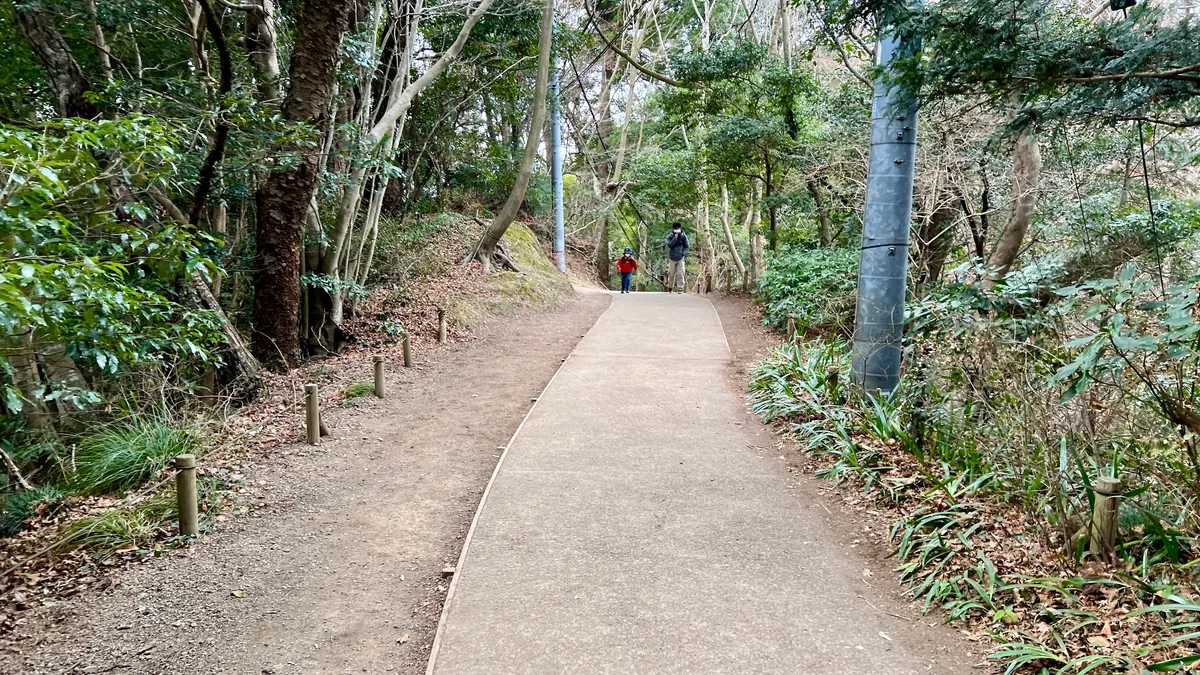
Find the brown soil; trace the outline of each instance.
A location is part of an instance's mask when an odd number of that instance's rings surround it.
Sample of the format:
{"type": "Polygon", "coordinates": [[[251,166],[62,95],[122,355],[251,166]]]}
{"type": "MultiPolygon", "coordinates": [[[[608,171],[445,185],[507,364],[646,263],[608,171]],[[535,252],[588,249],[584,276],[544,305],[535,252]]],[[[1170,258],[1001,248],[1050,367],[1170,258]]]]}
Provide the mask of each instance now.
{"type": "MultiPolygon", "coordinates": [[[[479,339],[418,356],[418,368],[406,370],[390,359],[387,399],[361,398],[324,412],[334,434],[315,449],[295,443],[273,447],[274,454],[245,461],[244,477],[253,488],[249,516],[235,518],[191,547],[117,572],[113,585],[30,611],[1,646],[0,673],[331,673],[368,672],[423,673],[447,584],[441,570],[454,564],[481,493],[500,453],[535,397],[611,299],[606,295],[587,291],[557,311],[514,318],[478,330],[479,339]]],[[[370,379],[370,357],[339,365],[361,371],[360,380],[370,379]]]]}
{"type": "MultiPolygon", "coordinates": [[[[924,644],[932,667],[941,672],[987,672],[976,669],[990,667],[975,646],[962,639],[962,634],[945,625],[937,614],[923,615],[922,608],[909,600],[893,571],[896,566],[888,536],[892,520],[884,509],[873,509],[857,500],[848,504],[833,483],[812,477],[818,462],[746,408],[746,428],[759,439],[756,448],[761,456],[777,457],[781,477],[794,489],[799,508],[813,511],[823,518],[835,539],[824,544],[853,550],[861,560],[862,591],[858,596],[859,606],[845,609],[856,612],[879,612],[909,621],[909,633],[902,638],[909,644],[924,644]]],[[[729,373],[731,386],[745,400],[750,371],[770,349],[780,344],[783,336],[763,326],[761,311],[746,296],[714,293],[708,296],[720,316],[733,358],[729,373]]]]}

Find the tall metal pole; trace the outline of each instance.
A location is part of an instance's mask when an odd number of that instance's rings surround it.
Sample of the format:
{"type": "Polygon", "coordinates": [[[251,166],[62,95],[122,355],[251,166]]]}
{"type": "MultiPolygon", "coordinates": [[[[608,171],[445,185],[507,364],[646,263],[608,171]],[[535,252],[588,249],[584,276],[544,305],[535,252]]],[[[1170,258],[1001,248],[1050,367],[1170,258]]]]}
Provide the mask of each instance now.
{"type": "MultiPolygon", "coordinates": [[[[898,386],[901,369],[902,341],[916,147],[918,101],[881,79],[876,81],[872,118],[871,142],[858,287],[852,362],[854,379],[869,393],[890,393],[898,386]]],[[[887,70],[892,61],[919,47],[887,34],[881,40],[877,51],[882,69],[887,70]]]]}
{"type": "MultiPolygon", "coordinates": [[[[556,263],[560,272],[566,272],[564,219],[562,170],[563,164],[561,141],[561,108],[559,98],[559,69],[556,57],[552,63],[551,94],[550,98],[551,114],[551,177],[553,197],[555,230],[554,251],[556,263]]],[[[546,0],[553,3],[555,0],[546,0]]]]}

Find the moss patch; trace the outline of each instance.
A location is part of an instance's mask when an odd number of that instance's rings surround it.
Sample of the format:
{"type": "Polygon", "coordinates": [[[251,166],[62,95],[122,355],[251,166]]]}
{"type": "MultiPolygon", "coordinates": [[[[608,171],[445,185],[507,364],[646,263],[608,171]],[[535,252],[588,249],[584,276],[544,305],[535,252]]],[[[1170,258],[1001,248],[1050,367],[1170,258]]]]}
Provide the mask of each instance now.
{"type": "Polygon", "coordinates": [[[364,381],[353,384],[346,388],[343,393],[345,399],[354,399],[374,393],[374,383],[369,381],[364,381]]]}
{"type": "Polygon", "coordinates": [[[505,250],[520,269],[520,273],[506,271],[493,273],[486,278],[483,289],[479,294],[454,300],[448,307],[449,318],[454,324],[468,328],[495,315],[510,315],[524,308],[550,309],[556,307],[565,300],[574,296],[574,289],[566,276],[557,271],[530,229],[524,225],[514,223],[507,231],[502,241],[505,250]]]}

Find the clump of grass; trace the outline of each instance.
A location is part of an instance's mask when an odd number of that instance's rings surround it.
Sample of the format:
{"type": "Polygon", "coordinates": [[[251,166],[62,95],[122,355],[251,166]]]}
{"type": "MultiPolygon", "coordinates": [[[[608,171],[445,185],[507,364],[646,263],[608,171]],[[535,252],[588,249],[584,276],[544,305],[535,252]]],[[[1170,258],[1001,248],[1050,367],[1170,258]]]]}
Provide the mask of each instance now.
{"type": "Polygon", "coordinates": [[[365,381],[351,385],[344,390],[343,394],[346,399],[354,399],[374,393],[374,383],[369,381],[365,381]]]}
{"type": "Polygon", "coordinates": [[[52,503],[62,499],[64,495],[56,486],[47,485],[30,490],[9,493],[3,501],[3,507],[0,513],[0,536],[11,536],[19,531],[25,522],[41,503],[52,503]]]}
{"type": "Polygon", "coordinates": [[[164,415],[136,415],[107,425],[81,440],[77,449],[75,473],[72,480],[72,488],[80,493],[97,494],[123,491],[139,485],[159,473],[176,455],[195,452],[200,446],[200,438],[194,429],[176,423],[164,415]]]}
{"type": "Polygon", "coordinates": [[[107,558],[122,548],[131,545],[141,548],[153,540],[164,522],[175,516],[175,503],[169,492],[164,492],[145,502],[133,507],[116,509],[71,523],[62,541],[72,549],[85,549],[93,551],[98,558],[107,558]]]}

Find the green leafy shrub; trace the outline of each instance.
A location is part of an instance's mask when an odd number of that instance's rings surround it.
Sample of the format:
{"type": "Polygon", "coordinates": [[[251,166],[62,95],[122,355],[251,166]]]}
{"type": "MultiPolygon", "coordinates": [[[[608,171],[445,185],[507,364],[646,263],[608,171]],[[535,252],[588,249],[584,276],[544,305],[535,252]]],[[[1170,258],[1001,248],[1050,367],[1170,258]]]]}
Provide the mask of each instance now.
{"type": "MultiPolygon", "coordinates": [[[[151,227],[132,217],[117,217],[115,204],[97,187],[120,178],[138,194],[162,187],[176,168],[175,131],[154,118],[133,116],[111,121],[64,120],[35,131],[0,124],[0,239],[7,247],[0,263],[0,344],[0,398],[8,414],[19,413],[26,406],[56,399],[82,405],[99,401],[97,390],[75,386],[52,391],[16,366],[17,356],[56,343],[83,373],[112,377],[137,367],[209,368],[217,361],[216,349],[225,341],[214,315],[179,301],[177,290],[191,274],[216,270],[207,255],[216,242],[175,223],[160,223],[151,227]],[[120,155],[122,162],[102,162],[98,157],[120,155]]],[[[150,210],[144,203],[132,202],[120,206],[125,213],[141,216],[150,210]]]]}
{"type": "Polygon", "coordinates": [[[835,329],[848,333],[852,326],[857,282],[858,252],[847,248],[823,248],[811,249],[789,248],[770,257],[756,288],[757,299],[764,309],[768,322],[776,326],[785,326],[788,315],[796,315],[803,326],[819,329],[835,329]]]}
{"type": "Polygon", "coordinates": [[[79,441],[76,458],[76,471],[72,479],[72,487],[79,492],[93,494],[123,491],[141,484],[155,475],[168,465],[176,455],[195,452],[200,446],[200,439],[193,429],[177,424],[162,414],[149,416],[137,415],[109,424],[79,441]]]}

